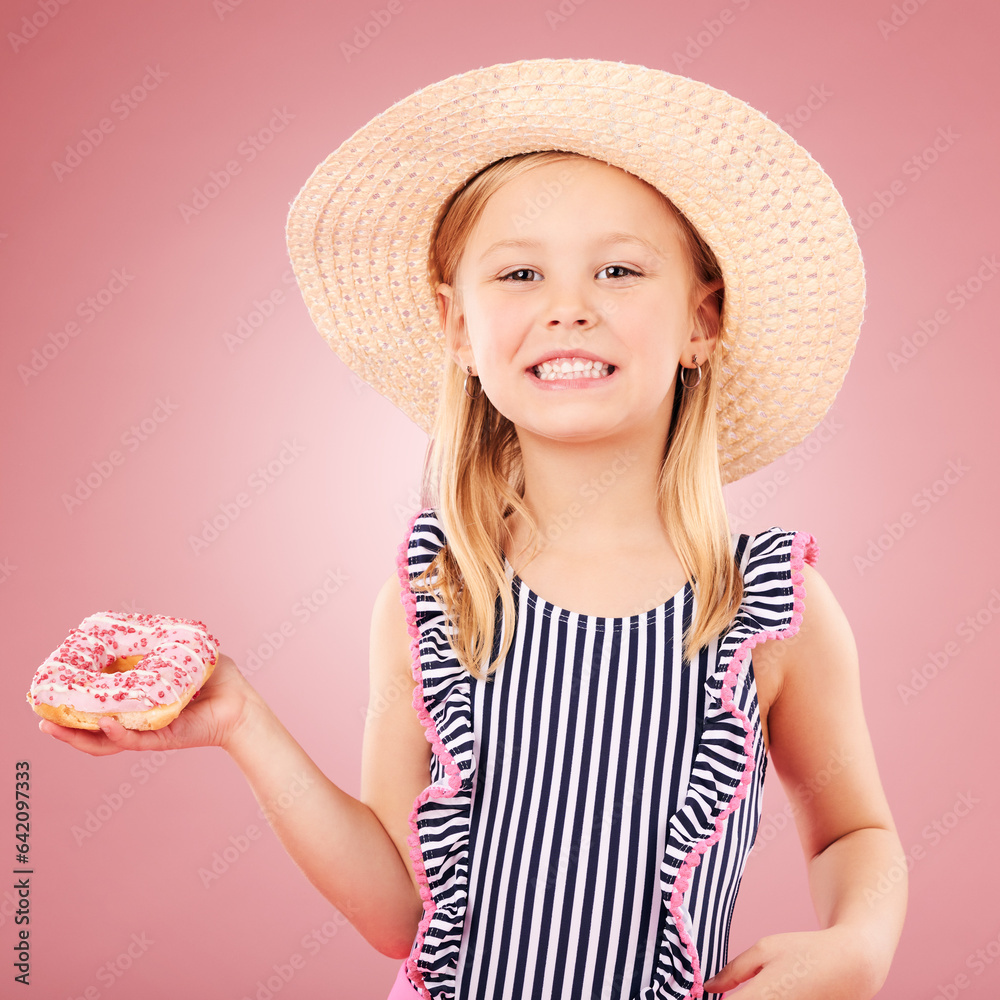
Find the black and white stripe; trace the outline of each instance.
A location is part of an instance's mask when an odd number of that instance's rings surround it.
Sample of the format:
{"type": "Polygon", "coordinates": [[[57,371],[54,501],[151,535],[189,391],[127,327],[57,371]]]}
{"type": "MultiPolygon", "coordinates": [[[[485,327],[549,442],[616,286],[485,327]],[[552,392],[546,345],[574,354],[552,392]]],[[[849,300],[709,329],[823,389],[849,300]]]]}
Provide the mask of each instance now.
{"type": "MultiPolygon", "coordinates": [[[[499,1000],[503,998],[682,998],[725,964],[730,920],[742,872],[757,828],[765,763],[750,657],[746,656],[732,689],[732,702],[750,722],[753,768],[745,799],[722,823],[722,833],[694,869],[679,914],[695,953],[682,940],[668,904],[678,870],[695,845],[710,835],[746,769],[747,729],[720,699],[726,671],[741,643],[759,631],[786,628],[793,610],[788,555],[794,533],[774,529],[754,538],[734,537],[734,553],[743,570],[747,597],[735,626],[688,664],[681,660],[681,636],[695,609],[690,585],[656,609],[624,619],[590,617],[556,607],[531,591],[508,569],[515,600],[514,642],[492,682],[477,681],[462,668],[446,640],[451,626],[434,597],[415,591],[423,702],[440,740],[432,759],[430,794],[414,813],[434,911],[418,933],[411,959],[431,1000],[499,1000]]],[[[445,540],[433,510],[415,516],[406,547],[410,578],[419,575],[445,540]]]]}

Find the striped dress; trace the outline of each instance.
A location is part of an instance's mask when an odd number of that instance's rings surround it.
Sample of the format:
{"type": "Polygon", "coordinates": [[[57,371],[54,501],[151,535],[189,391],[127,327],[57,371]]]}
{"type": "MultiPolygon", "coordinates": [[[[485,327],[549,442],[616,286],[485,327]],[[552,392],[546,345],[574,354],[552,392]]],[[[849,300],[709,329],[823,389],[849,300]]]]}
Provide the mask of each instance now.
{"type": "Polygon", "coordinates": [[[555,606],[530,590],[505,563],[516,609],[511,648],[490,683],[477,680],[458,661],[447,639],[452,629],[438,596],[410,588],[446,540],[434,509],[415,514],[399,549],[398,568],[411,639],[415,707],[432,745],[429,786],[416,798],[410,818],[410,854],[424,901],[424,915],[390,997],[422,997],[426,1000],[618,1000],[707,997],[702,984],[726,964],[730,923],[742,872],[757,830],[766,764],[750,651],[758,641],[795,634],[803,610],[802,563],[815,561],[818,549],[811,535],[772,528],[755,536],[733,535],[733,554],[743,575],[745,596],[735,623],[688,663],[681,658],[682,633],[696,610],[691,584],[653,610],[622,619],[589,616],[555,606]]]}

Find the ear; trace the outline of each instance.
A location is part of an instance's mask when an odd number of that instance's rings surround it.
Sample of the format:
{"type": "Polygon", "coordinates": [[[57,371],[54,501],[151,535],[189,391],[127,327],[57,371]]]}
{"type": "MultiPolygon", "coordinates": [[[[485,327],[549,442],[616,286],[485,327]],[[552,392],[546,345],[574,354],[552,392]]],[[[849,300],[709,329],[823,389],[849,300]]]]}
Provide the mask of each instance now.
{"type": "Polygon", "coordinates": [[[440,324],[445,336],[446,352],[463,371],[473,364],[474,360],[468,339],[464,315],[461,310],[461,303],[453,287],[446,283],[439,283],[436,289],[436,299],[440,324]]]}
{"type": "Polygon", "coordinates": [[[703,287],[701,300],[694,311],[691,336],[690,340],[692,345],[696,344],[698,348],[697,353],[702,357],[708,357],[713,352],[718,341],[721,321],[718,292],[724,287],[723,280],[719,279],[703,287]]]}

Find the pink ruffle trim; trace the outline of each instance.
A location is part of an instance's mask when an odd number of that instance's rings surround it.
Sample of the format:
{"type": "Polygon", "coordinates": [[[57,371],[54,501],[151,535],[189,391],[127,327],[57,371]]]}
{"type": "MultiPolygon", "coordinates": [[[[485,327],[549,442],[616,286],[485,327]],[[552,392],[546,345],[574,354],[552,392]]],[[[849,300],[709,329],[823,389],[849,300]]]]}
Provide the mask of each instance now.
{"type": "Polygon", "coordinates": [[[728,804],[716,819],[714,832],[696,845],[689,851],[676,876],[668,905],[674,919],[676,928],[691,961],[694,972],[694,983],[690,996],[695,998],[704,996],[703,978],[695,946],[681,919],[681,907],[685,891],[689,888],[694,868],[700,863],[701,857],[722,835],[728,818],[745,798],[755,764],[753,753],[753,731],[748,718],[733,702],[733,689],[744,662],[754,646],[765,640],[789,638],[797,633],[803,617],[805,592],[802,568],[805,562],[814,566],[819,554],[818,543],[810,533],[796,532],[792,543],[790,557],[793,592],[793,613],[788,627],[781,631],[761,630],[746,638],[735,651],[726,674],[720,696],[722,704],[735,717],[739,719],[746,732],[744,743],[745,761],[741,779],[728,804]]]}
{"type": "Polygon", "coordinates": [[[425,736],[432,746],[432,750],[442,764],[448,777],[448,789],[431,785],[417,796],[409,817],[410,833],[407,839],[413,868],[419,887],[425,913],[418,927],[415,946],[406,962],[406,969],[419,984],[420,995],[427,1000],[433,1000],[424,983],[422,974],[416,964],[429,925],[436,908],[429,886],[416,823],[419,807],[431,797],[453,797],[462,784],[459,768],[445,747],[424,702],[419,652],[419,631],[416,620],[416,601],[409,584],[408,551],[409,541],[415,522],[422,512],[417,512],[410,520],[406,537],[399,546],[397,556],[397,569],[401,585],[401,601],[406,611],[407,629],[411,639],[411,672],[416,684],[412,703],[425,730],[425,736]]]}

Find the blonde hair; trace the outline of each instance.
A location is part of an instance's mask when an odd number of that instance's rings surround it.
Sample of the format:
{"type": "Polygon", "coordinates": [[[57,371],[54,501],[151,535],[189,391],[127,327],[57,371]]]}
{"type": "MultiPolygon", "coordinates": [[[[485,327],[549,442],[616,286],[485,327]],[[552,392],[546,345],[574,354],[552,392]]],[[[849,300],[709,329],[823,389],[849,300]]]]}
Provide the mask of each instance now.
{"type": "MultiPolygon", "coordinates": [[[[424,571],[412,581],[415,590],[438,591],[454,626],[450,641],[461,663],[478,679],[489,679],[504,659],[512,643],[513,629],[507,629],[501,646],[498,634],[501,622],[514,622],[514,602],[503,560],[509,533],[504,519],[516,511],[529,527],[531,541],[538,542],[538,525],[523,502],[525,482],[519,443],[513,423],[497,411],[482,391],[474,400],[464,390],[465,373],[449,358],[445,362],[436,419],[424,469],[422,503],[435,509],[447,540],[424,571]]],[[[705,361],[697,387],[683,390],[678,375],[669,435],[657,482],[658,505],[663,523],[697,599],[696,612],[685,634],[683,657],[687,661],[733,621],[743,597],[742,580],[733,558],[718,458],[717,416],[719,392],[711,364],[705,361]]],[[[535,167],[581,156],[559,150],[514,155],[488,165],[453,194],[439,211],[429,255],[428,276],[433,292],[441,281],[452,285],[467,241],[492,194],[510,180],[535,167]]],[[[726,348],[721,339],[724,299],[719,265],[709,246],[663,193],[650,186],[661,198],[678,227],[690,264],[692,310],[701,302],[708,286],[716,283],[715,303],[720,315],[718,353],[726,348]]]]}

